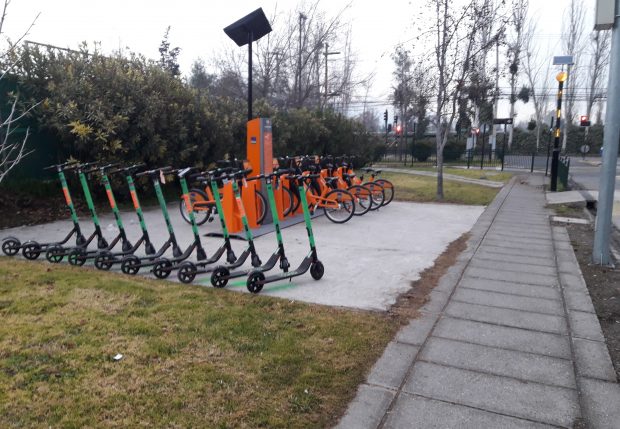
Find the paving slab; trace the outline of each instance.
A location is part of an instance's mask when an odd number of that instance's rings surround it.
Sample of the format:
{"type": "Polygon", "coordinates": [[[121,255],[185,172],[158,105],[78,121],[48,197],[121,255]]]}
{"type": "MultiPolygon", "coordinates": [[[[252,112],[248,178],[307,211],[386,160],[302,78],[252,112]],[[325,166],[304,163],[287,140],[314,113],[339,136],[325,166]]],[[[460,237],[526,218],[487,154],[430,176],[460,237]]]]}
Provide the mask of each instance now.
{"type": "Polygon", "coordinates": [[[474,408],[421,397],[421,396],[402,393],[398,398],[383,428],[400,429],[422,428],[429,429],[470,429],[491,428],[514,429],[542,429],[555,427],[511,417],[474,408]]]}
{"type": "Polygon", "coordinates": [[[570,328],[574,337],[604,342],[604,338],[602,332],[597,316],[593,313],[577,311],[569,311],[570,328]]]}
{"type": "Polygon", "coordinates": [[[407,393],[415,394],[468,406],[543,423],[569,427],[580,414],[576,390],[534,383],[467,370],[417,361],[403,389],[407,393]]]}
{"type": "Polygon", "coordinates": [[[568,336],[554,334],[498,325],[452,318],[448,317],[442,317],[434,331],[433,336],[506,349],[525,352],[566,359],[570,359],[571,355],[570,345],[568,336]]]}
{"type": "Polygon", "coordinates": [[[452,301],[448,305],[445,312],[447,315],[458,318],[482,322],[493,323],[498,325],[528,329],[536,331],[563,334],[567,334],[567,326],[565,318],[558,316],[501,308],[457,302],[452,301]]]}
{"type": "Polygon", "coordinates": [[[592,429],[618,429],[620,426],[620,385],[603,381],[582,378],[580,383],[581,387],[584,414],[588,421],[592,429]]]}
{"type": "Polygon", "coordinates": [[[495,269],[489,269],[473,267],[469,267],[465,272],[465,277],[485,278],[487,279],[501,281],[508,281],[543,286],[554,286],[558,284],[557,277],[553,276],[529,273],[525,272],[503,271],[495,269]]]}
{"type": "Polygon", "coordinates": [[[454,294],[452,298],[452,302],[458,301],[473,304],[478,304],[496,307],[506,308],[560,316],[564,316],[564,309],[561,301],[553,300],[542,298],[535,298],[519,296],[507,293],[502,293],[487,291],[482,291],[459,287],[454,294]]]}
{"type": "Polygon", "coordinates": [[[392,389],[397,389],[402,382],[407,371],[412,364],[418,352],[419,347],[397,342],[393,342],[388,345],[381,357],[374,365],[368,377],[368,384],[379,386],[392,389]]]}
{"type": "Polygon", "coordinates": [[[355,429],[376,428],[382,419],[396,393],[395,391],[386,389],[376,386],[371,386],[364,384],[358,388],[357,396],[351,403],[346,413],[335,428],[342,429],[355,429]]]}
{"type": "Polygon", "coordinates": [[[560,283],[563,289],[567,291],[574,291],[584,293],[589,293],[585,282],[582,276],[574,274],[566,273],[561,272],[559,275],[560,283]]]}
{"type": "Polygon", "coordinates": [[[571,310],[575,310],[583,312],[595,313],[595,311],[590,295],[586,293],[570,291],[564,291],[564,295],[567,307],[571,310]]]}
{"type": "Polygon", "coordinates": [[[517,263],[509,259],[502,261],[496,261],[490,262],[480,258],[476,255],[472,260],[470,264],[471,267],[504,271],[525,272],[525,273],[538,274],[550,276],[555,276],[557,273],[556,267],[536,265],[531,265],[523,263],[517,263]]]}
{"type": "Polygon", "coordinates": [[[545,259],[549,259],[554,257],[553,252],[549,250],[518,249],[510,247],[506,247],[501,245],[491,245],[486,243],[481,245],[479,250],[483,252],[509,256],[522,256],[538,258],[545,259]]]}
{"type": "Polygon", "coordinates": [[[423,344],[438,318],[438,314],[429,313],[425,313],[418,318],[413,320],[407,325],[399,330],[399,331],[394,339],[398,342],[414,345],[419,345],[423,344]]]}
{"type": "Polygon", "coordinates": [[[537,298],[543,298],[561,301],[562,297],[559,288],[553,287],[532,285],[519,283],[467,277],[462,279],[458,288],[466,288],[494,292],[507,293],[515,295],[537,298]]]}
{"type": "Polygon", "coordinates": [[[585,340],[586,339],[573,338],[573,348],[577,365],[578,373],[581,377],[593,378],[612,382],[616,382],[616,374],[613,367],[607,346],[604,342],[585,340]]]}
{"type": "Polygon", "coordinates": [[[428,342],[419,356],[419,360],[454,367],[471,370],[494,375],[505,376],[526,381],[531,381],[551,385],[576,389],[573,365],[570,360],[550,357],[537,354],[515,351],[445,339],[432,337],[428,342]]]}
{"type": "Polygon", "coordinates": [[[430,294],[429,299],[427,302],[420,310],[424,312],[436,313],[440,313],[444,308],[448,300],[450,295],[448,293],[436,290],[433,290],[430,294]]]}
{"type": "Polygon", "coordinates": [[[476,253],[476,261],[493,261],[500,262],[507,261],[518,264],[537,265],[547,267],[555,267],[555,262],[553,258],[549,257],[518,256],[516,255],[508,255],[495,252],[490,252],[486,249],[482,249],[476,253]]]}
{"type": "Polygon", "coordinates": [[[516,249],[527,250],[533,250],[539,252],[549,252],[553,250],[552,246],[551,241],[542,243],[511,242],[504,240],[497,238],[485,238],[484,244],[490,246],[497,246],[504,247],[508,245],[512,248],[516,249]]]}

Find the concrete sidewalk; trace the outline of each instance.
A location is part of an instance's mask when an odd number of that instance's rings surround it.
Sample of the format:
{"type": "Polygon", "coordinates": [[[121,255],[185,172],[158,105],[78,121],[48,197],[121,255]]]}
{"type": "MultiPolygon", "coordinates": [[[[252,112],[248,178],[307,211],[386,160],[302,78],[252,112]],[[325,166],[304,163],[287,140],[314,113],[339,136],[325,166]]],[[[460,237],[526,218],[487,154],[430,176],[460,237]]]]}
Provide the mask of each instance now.
{"type": "Polygon", "coordinates": [[[517,178],[504,188],[478,221],[472,232],[467,249],[441,280],[419,317],[401,330],[377,362],[338,426],[342,428],[530,428],[561,427],[620,428],[620,391],[602,333],[565,228],[551,226],[541,186],[543,178],[532,175],[527,179],[517,178]]]}

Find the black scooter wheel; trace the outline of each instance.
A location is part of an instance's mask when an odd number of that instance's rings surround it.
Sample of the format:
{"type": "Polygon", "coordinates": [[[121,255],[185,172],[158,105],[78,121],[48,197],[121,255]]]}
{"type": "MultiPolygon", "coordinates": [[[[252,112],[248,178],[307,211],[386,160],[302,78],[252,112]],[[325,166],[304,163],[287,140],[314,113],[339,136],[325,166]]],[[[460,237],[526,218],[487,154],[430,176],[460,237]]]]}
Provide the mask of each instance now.
{"type": "Polygon", "coordinates": [[[259,271],[253,271],[248,277],[246,285],[248,290],[252,293],[259,293],[262,289],[264,284],[265,276],[263,272],[259,271]]]}
{"type": "Polygon", "coordinates": [[[86,253],[83,249],[79,248],[78,248],[71,250],[70,253],[69,252],[68,257],[69,264],[76,266],[83,266],[86,261],[85,253],[86,253]]]}
{"type": "Polygon", "coordinates": [[[319,280],[323,277],[324,273],[324,266],[321,261],[318,260],[312,264],[310,268],[310,273],[313,279],[318,280],[319,280]]]}
{"type": "Polygon", "coordinates": [[[211,275],[211,279],[210,280],[212,285],[217,288],[222,288],[226,286],[228,282],[228,277],[230,274],[229,268],[222,266],[217,266],[211,275]]]}
{"type": "Polygon", "coordinates": [[[60,263],[64,257],[65,255],[65,250],[62,246],[58,245],[55,245],[48,248],[45,255],[47,260],[51,263],[60,263]]]}
{"type": "Polygon", "coordinates": [[[140,268],[140,261],[138,257],[132,255],[123,259],[121,266],[121,271],[125,274],[131,275],[135,275],[139,272],[140,268]]]}
{"type": "Polygon", "coordinates": [[[40,244],[39,244],[35,242],[26,242],[22,247],[22,254],[26,259],[33,260],[37,259],[41,253],[42,250],[40,244]]]}
{"type": "Polygon", "coordinates": [[[162,259],[157,261],[154,266],[152,270],[154,275],[159,279],[165,279],[170,275],[171,271],[172,263],[167,259],[162,259]]]}
{"type": "Polygon", "coordinates": [[[8,256],[12,256],[16,255],[19,251],[21,247],[21,243],[18,239],[11,237],[7,238],[5,238],[2,242],[2,250],[4,254],[8,256]]]}
{"type": "Polygon", "coordinates": [[[177,276],[179,280],[183,283],[188,284],[192,282],[196,277],[197,269],[193,263],[188,261],[182,264],[177,272],[177,276]]]}
{"type": "Polygon", "coordinates": [[[114,260],[114,256],[109,252],[105,252],[98,254],[95,259],[94,262],[95,267],[99,269],[100,270],[104,270],[106,271],[110,269],[114,260]]]}

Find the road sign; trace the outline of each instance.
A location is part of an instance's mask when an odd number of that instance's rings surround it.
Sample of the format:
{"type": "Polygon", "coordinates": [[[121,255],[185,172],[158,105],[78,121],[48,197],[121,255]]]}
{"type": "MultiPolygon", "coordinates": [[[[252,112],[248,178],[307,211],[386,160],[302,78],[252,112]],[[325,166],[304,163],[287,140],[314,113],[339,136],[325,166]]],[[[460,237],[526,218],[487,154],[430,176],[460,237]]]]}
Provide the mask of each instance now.
{"type": "Polygon", "coordinates": [[[513,124],[513,118],[495,118],[497,119],[493,119],[493,124],[498,124],[509,125],[513,124]]]}

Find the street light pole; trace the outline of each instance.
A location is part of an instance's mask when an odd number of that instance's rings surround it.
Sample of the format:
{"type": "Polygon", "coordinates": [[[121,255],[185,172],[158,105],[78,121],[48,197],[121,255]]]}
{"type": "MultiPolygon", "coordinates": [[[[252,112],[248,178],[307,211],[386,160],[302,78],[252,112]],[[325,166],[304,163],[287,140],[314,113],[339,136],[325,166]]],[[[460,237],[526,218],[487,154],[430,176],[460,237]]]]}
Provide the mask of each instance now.
{"type": "Polygon", "coordinates": [[[558,169],[560,146],[560,135],[561,109],[563,90],[563,85],[567,77],[567,73],[563,71],[556,76],[556,79],[559,83],[557,101],[556,120],[554,144],[551,169],[551,184],[550,188],[552,192],[558,191],[557,190],[558,169]]]}

